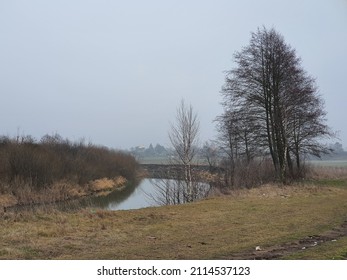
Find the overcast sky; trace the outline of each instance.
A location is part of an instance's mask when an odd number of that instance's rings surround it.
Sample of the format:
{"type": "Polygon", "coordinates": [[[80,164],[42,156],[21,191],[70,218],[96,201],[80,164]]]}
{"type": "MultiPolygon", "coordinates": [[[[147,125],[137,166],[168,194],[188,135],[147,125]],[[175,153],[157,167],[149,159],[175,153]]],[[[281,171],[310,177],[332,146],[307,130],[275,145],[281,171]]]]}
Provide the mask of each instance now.
{"type": "Polygon", "coordinates": [[[224,82],[225,72],[235,66],[232,60],[233,53],[249,43],[250,33],[260,27],[275,28],[296,51],[308,73],[316,78],[321,94],[325,101],[328,123],[334,131],[340,131],[341,142],[347,150],[347,0],[234,1],[230,0],[167,0],[126,1],[106,0],[61,0],[57,1],[37,0],[0,0],[0,135],[30,134],[39,140],[44,134],[57,133],[72,140],[77,140],[83,137],[88,141],[114,148],[129,148],[133,146],[155,144],[169,145],[167,134],[170,121],[174,120],[176,109],[183,97],[199,115],[201,126],[201,143],[216,136],[214,119],[222,112],[220,90],[224,82]]]}

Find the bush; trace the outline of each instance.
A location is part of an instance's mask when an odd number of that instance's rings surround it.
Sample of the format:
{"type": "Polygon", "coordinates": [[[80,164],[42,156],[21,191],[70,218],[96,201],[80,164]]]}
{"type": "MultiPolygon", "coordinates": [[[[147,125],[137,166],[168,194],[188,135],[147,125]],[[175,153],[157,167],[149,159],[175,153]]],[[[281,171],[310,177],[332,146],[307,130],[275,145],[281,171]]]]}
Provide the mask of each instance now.
{"type": "Polygon", "coordinates": [[[39,190],[48,187],[58,181],[63,180],[82,185],[92,180],[106,177],[111,178],[122,176],[129,180],[134,179],[137,167],[137,163],[133,156],[123,152],[93,145],[87,145],[82,142],[74,143],[64,139],[58,135],[51,136],[45,135],[39,143],[29,136],[23,137],[20,139],[10,139],[6,137],[0,137],[0,186],[8,186],[14,191],[22,186],[30,186],[35,189],[39,190]]]}
{"type": "Polygon", "coordinates": [[[227,160],[221,161],[220,165],[219,174],[219,180],[217,186],[222,189],[225,188],[231,188],[235,189],[244,188],[250,188],[258,186],[265,183],[272,182],[276,180],[274,168],[270,159],[266,158],[261,158],[257,159],[254,159],[250,161],[240,159],[232,164],[227,160]]]}

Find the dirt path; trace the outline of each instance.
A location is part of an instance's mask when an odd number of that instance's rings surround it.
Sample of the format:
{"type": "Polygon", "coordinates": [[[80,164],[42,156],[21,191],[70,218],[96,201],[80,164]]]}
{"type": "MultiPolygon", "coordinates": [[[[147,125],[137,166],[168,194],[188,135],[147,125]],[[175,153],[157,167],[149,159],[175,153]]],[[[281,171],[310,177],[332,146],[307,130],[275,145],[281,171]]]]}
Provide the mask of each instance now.
{"type": "Polygon", "coordinates": [[[285,243],[280,245],[272,246],[264,248],[258,248],[253,250],[231,255],[229,259],[242,259],[253,260],[251,259],[260,260],[269,260],[282,258],[290,254],[304,250],[308,250],[313,247],[318,246],[324,243],[329,242],[336,242],[339,238],[347,236],[347,220],[342,225],[331,230],[321,235],[308,236],[300,240],[289,243],[285,243]]]}

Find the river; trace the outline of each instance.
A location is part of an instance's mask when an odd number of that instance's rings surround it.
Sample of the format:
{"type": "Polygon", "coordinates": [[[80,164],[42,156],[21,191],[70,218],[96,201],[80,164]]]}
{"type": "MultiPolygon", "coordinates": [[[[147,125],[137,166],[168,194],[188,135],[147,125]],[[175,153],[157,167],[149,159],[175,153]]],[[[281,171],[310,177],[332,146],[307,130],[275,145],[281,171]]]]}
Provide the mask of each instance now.
{"type": "MultiPolygon", "coordinates": [[[[27,210],[44,209],[48,206],[48,209],[55,208],[64,211],[85,208],[94,208],[114,211],[117,210],[126,210],[143,208],[163,205],[163,188],[160,192],[160,186],[163,187],[163,180],[146,178],[135,184],[135,183],[127,185],[126,187],[120,190],[116,190],[106,195],[100,196],[94,196],[68,201],[51,204],[46,204],[21,206],[12,208],[13,211],[27,210]]],[[[171,183],[175,184],[178,181],[171,179],[164,179],[166,184],[171,183]]]]}
{"type": "MultiPolygon", "coordinates": [[[[78,208],[88,207],[109,210],[122,210],[137,209],[155,206],[160,206],[166,203],[166,200],[168,195],[167,188],[176,187],[180,185],[179,181],[172,179],[153,179],[145,178],[137,184],[128,185],[122,190],[116,190],[105,196],[91,197],[81,200],[79,200],[76,206],[78,208]]],[[[205,183],[196,183],[199,185],[201,193],[207,192],[211,187],[205,183]]],[[[172,188],[169,195],[176,195],[176,189],[174,194],[172,188]]],[[[70,202],[67,204],[68,208],[73,208],[70,202]]],[[[174,201],[170,198],[171,203],[174,201]]]]}
{"type": "Polygon", "coordinates": [[[138,184],[129,185],[121,191],[117,190],[105,196],[90,198],[89,203],[91,207],[95,207],[100,208],[107,210],[123,210],[136,209],[154,206],[159,206],[152,197],[155,197],[156,193],[156,189],[154,183],[154,179],[146,179],[141,180],[138,184]]]}
{"type": "MultiPolygon", "coordinates": [[[[156,183],[158,183],[159,179],[152,179],[146,178],[135,184],[130,184],[121,190],[116,190],[106,195],[102,196],[94,196],[76,200],[72,201],[57,203],[58,209],[63,210],[67,210],[83,208],[87,207],[108,210],[124,210],[137,209],[156,206],[161,206],[160,201],[160,195],[158,191],[158,187],[156,187],[156,183]]],[[[174,181],[176,180],[166,179],[169,181],[174,181]]]]}

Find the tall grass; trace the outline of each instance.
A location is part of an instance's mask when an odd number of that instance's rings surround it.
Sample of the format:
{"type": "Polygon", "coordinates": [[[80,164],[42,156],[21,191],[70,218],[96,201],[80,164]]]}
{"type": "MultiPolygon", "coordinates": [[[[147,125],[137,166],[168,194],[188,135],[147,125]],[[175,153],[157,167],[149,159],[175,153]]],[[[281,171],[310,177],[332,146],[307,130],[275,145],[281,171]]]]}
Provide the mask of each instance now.
{"type": "Polygon", "coordinates": [[[347,179],[347,167],[331,166],[325,166],[309,165],[307,169],[307,178],[312,179],[318,180],[323,179],[347,179]]]}
{"type": "Polygon", "coordinates": [[[255,158],[249,161],[240,159],[232,160],[225,158],[221,160],[214,166],[210,166],[210,171],[214,175],[214,186],[223,190],[249,188],[257,187],[269,183],[275,183],[280,186],[309,180],[321,180],[330,179],[347,181],[347,167],[340,163],[339,165],[328,161],[323,162],[319,165],[310,161],[302,161],[300,168],[293,166],[292,172],[288,172],[286,182],[280,182],[276,176],[276,172],[272,160],[267,157],[263,158],[255,158]]]}
{"type": "Polygon", "coordinates": [[[63,181],[73,184],[83,185],[92,180],[103,178],[113,178],[121,176],[129,180],[134,179],[137,167],[137,163],[133,156],[120,151],[116,151],[105,147],[98,146],[91,144],[86,144],[82,141],[78,142],[72,142],[57,135],[50,136],[46,135],[40,141],[36,141],[29,136],[13,139],[6,137],[0,137],[0,192],[10,192],[14,194],[22,189],[28,188],[38,191],[49,188],[56,182],[63,181]]]}
{"type": "Polygon", "coordinates": [[[235,189],[251,188],[259,186],[266,183],[275,182],[276,180],[274,168],[272,162],[267,158],[260,158],[250,161],[242,160],[238,160],[234,162],[224,159],[219,162],[218,166],[212,168],[210,172],[214,175],[214,181],[212,182],[214,186],[222,190],[235,189]]]}

